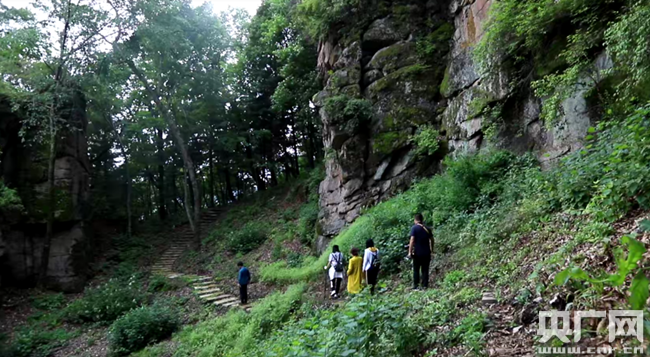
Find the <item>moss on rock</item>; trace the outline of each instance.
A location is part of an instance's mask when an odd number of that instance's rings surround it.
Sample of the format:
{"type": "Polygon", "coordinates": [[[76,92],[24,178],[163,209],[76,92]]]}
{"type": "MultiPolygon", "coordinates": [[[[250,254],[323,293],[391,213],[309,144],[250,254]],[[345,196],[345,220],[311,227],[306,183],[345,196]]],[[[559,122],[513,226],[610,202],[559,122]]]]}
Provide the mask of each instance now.
{"type": "Polygon", "coordinates": [[[389,131],[377,135],[373,142],[372,146],[373,152],[383,154],[388,154],[392,152],[396,149],[405,145],[408,141],[410,136],[407,131],[389,131]]]}

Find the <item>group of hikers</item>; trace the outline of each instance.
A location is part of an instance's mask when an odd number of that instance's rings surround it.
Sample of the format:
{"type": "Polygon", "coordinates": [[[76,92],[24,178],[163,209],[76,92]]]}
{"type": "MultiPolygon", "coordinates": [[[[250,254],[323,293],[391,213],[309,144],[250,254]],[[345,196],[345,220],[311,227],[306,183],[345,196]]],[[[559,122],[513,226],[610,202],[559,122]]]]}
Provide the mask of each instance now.
{"type": "MultiPolygon", "coordinates": [[[[347,288],[349,294],[359,294],[365,285],[370,286],[370,293],[374,295],[381,265],[380,260],[380,254],[372,239],[367,239],[363,257],[359,257],[360,252],[358,248],[352,247],[350,251],[351,257],[346,271],[345,266],[345,258],[338,245],[334,245],[327,264],[324,268],[327,272],[331,290],[330,299],[340,299],[339,293],[345,273],[348,277],[347,288]]],[[[410,238],[408,248],[408,258],[413,260],[413,290],[428,289],[430,263],[433,250],[433,237],[432,230],[424,224],[423,216],[419,213],[414,216],[414,224],[410,230],[410,238]]],[[[239,261],[238,266],[239,271],[238,276],[241,303],[245,305],[248,301],[247,294],[247,287],[251,279],[250,271],[239,261]]]]}
{"type": "MultiPolygon", "coordinates": [[[[424,224],[423,216],[419,213],[414,216],[414,224],[411,228],[408,249],[408,258],[413,260],[413,290],[428,289],[430,263],[433,250],[433,237],[432,230],[424,224]]],[[[370,293],[374,294],[380,269],[380,254],[372,239],[367,239],[363,257],[359,257],[359,249],[353,246],[349,252],[352,256],[348,263],[347,274],[348,279],[347,290],[350,294],[358,294],[362,289],[364,284],[370,286],[370,293]]],[[[340,298],[339,292],[344,275],[344,257],[338,245],[334,245],[327,264],[324,268],[328,273],[331,291],[330,298],[335,299],[340,298]]]]}

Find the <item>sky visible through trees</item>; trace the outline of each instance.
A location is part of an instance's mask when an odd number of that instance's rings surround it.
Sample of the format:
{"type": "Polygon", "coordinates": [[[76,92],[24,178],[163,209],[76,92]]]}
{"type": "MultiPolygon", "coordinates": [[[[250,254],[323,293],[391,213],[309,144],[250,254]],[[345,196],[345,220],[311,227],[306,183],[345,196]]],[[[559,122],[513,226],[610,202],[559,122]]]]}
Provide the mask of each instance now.
{"type": "Polygon", "coordinates": [[[297,29],[290,15],[290,2],[285,0],[266,1],[253,18],[246,10],[255,9],[259,1],[222,1],[200,5],[188,0],[146,0],[133,2],[120,0],[56,0],[26,9],[12,8],[13,3],[4,2],[0,19],[0,70],[4,75],[0,84],[0,96],[25,112],[24,126],[32,131],[25,138],[50,149],[52,161],[63,131],[70,128],[65,115],[68,103],[79,94],[84,99],[89,126],[86,134],[92,166],[91,184],[94,214],[128,223],[129,235],[134,221],[188,217],[191,224],[198,220],[201,209],[235,201],[246,195],[297,178],[305,169],[313,168],[322,156],[319,118],[310,99],[320,87],[316,71],[316,46],[297,29]],[[227,7],[247,7],[223,11],[227,7]]]}

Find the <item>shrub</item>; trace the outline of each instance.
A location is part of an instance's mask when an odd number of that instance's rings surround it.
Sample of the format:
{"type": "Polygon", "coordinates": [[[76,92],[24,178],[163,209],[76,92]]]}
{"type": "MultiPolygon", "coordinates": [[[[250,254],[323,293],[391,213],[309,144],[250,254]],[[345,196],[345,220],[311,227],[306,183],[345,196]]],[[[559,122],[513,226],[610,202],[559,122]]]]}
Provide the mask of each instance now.
{"type": "Polygon", "coordinates": [[[353,98],[346,95],[339,95],[337,96],[326,98],[324,109],[326,112],[332,123],[338,124],[343,126],[343,130],[351,134],[355,133],[363,127],[372,117],[372,108],[371,104],[368,100],[353,98]]]}
{"type": "Polygon", "coordinates": [[[151,306],[144,306],[130,311],[115,321],[110,328],[109,335],[109,345],[113,353],[117,355],[125,355],[143,348],[147,346],[148,344],[162,340],[168,337],[179,327],[180,321],[176,314],[170,308],[155,304],[151,306]]]}
{"type": "Polygon", "coordinates": [[[43,329],[33,326],[21,329],[17,332],[12,343],[8,344],[2,343],[3,347],[0,347],[0,357],[46,357],[50,355],[52,350],[65,344],[65,342],[74,336],[73,334],[68,332],[61,328],[52,330],[43,329]]]}
{"type": "Polygon", "coordinates": [[[412,356],[422,335],[408,315],[417,305],[408,294],[391,294],[372,297],[366,292],[358,295],[339,309],[305,309],[306,315],[300,320],[285,326],[256,349],[262,353],[251,353],[247,355],[288,356],[327,356],[331,355],[346,356],[350,355],[379,357],[412,356]]]}
{"type": "Polygon", "coordinates": [[[9,188],[5,186],[4,182],[0,181],[0,212],[5,211],[20,211],[24,208],[21,200],[16,190],[9,188]]]}
{"type": "Polygon", "coordinates": [[[319,207],[317,201],[313,201],[300,207],[298,228],[302,243],[310,243],[314,241],[315,235],[315,229],[318,218],[319,211],[319,207]]]}
{"type": "MultiPolygon", "coordinates": [[[[407,255],[403,245],[408,244],[408,233],[415,213],[420,212],[424,213],[426,219],[437,227],[466,211],[474,209],[482,204],[486,205],[493,204],[494,199],[506,190],[511,182],[502,180],[508,172],[520,170],[533,165],[530,157],[518,157],[511,153],[500,151],[493,151],[476,155],[446,160],[447,172],[416,184],[408,191],[370,209],[352,225],[340,233],[330,244],[338,244],[343,252],[347,252],[353,246],[364,249],[366,240],[372,238],[382,254],[382,267],[384,272],[391,273],[397,271],[400,261],[407,255]]],[[[306,259],[301,267],[292,268],[281,262],[272,264],[262,269],[261,278],[268,281],[300,281],[304,279],[316,279],[327,261],[328,251],[317,260],[306,259]]]]}
{"type": "Polygon", "coordinates": [[[360,0],[305,0],[298,4],[298,19],[302,28],[304,28],[310,36],[320,40],[329,33],[330,29],[335,23],[339,23],[344,19],[349,19],[359,5],[360,0]]]}
{"type": "Polygon", "coordinates": [[[262,223],[253,221],[248,223],[236,230],[231,232],[227,238],[227,248],[238,253],[246,253],[260,246],[267,238],[267,228],[262,223]]]}
{"type": "Polygon", "coordinates": [[[48,310],[46,311],[57,309],[61,307],[65,304],[66,300],[62,293],[57,293],[55,294],[46,294],[30,297],[30,299],[32,302],[32,306],[38,309],[43,310],[48,310]]]}
{"type": "Polygon", "coordinates": [[[418,127],[418,131],[411,139],[415,145],[417,154],[422,155],[434,155],[439,148],[439,132],[430,126],[424,126],[419,128],[418,127]]]}
{"type": "Polygon", "coordinates": [[[177,290],[183,287],[183,282],[179,279],[170,279],[164,276],[160,275],[154,275],[151,279],[148,286],[148,292],[160,292],[177,290]]]}
{"type": "Polygon", "coordinates": [[[148,294],[142,291],[138,282],[133,279],[127,282],[112,279],[106,283],[97,287],[86,289],[83,297],[73,302],[66,307],[63,314],[65,320],[73,323],[96,322],[107,324],[111,322],[127,312],[145,303],[148,298],[148,294]]]}

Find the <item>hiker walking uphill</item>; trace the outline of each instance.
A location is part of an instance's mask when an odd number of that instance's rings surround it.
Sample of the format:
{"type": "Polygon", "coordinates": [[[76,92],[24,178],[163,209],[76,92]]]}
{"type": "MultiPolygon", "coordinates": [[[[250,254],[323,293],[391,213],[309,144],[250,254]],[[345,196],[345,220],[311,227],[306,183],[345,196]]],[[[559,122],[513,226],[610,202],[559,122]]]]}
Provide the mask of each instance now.
{"type": "Polygon", "coordinates": [[[414,224],[410,231],[409,254],[413,261],[413,289],[419,289],[420,277],[421,275],[421,285],[424,289],[428,288],[429,274],[429,268],[431,261],[431,257],[433,250],[433,237],[431,228],[424,225],[423,216],[419,213],[414,216],[414,224]]]}
{"type": "Polygon", "coordinates": [[[241,261],[236,264],[239,268],[238,278],[238,282],[240,289],[240,300],[242,305],[247,304],[248,300],[247,287],[251,280],[251,276],[249,271],[244,265],[241,261]]]}
{"type": "Polygon", "coordinates": [[[379,259],[380,257],[378,249],[374,246],[374,242],[371,238],[366,241],[366,248],[364,252],[363,263],[363,272],[365,275],[366,283],[371,286],[371,294],[374,294],[380,268],[380,263],[379,259]]]}
{"type": "Polygon", "coordinates": [[[338,245],[333,245],[332,252],[329,257],[328,263],[325,267],[326,271],[329,267],[329,277],[331,289],[331,298],[334,299],[339,298],[339,292],[345,268],[344,263],[344,259],[343,255],[340,251],[338,245]]]}
{"type": "Polygon", "coordinates": [[[347,291],[351,294],[356,294],[360,292],[362,288],[363,277],[362,264],[362,259],[359,255],[359,249],[354,246],[351,250],[352,257],[349,262],[347,273],[348,277],[347,291]]]}

